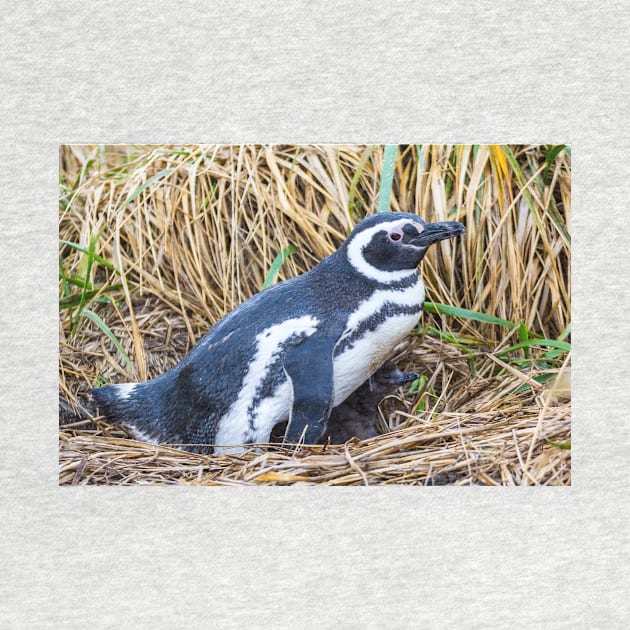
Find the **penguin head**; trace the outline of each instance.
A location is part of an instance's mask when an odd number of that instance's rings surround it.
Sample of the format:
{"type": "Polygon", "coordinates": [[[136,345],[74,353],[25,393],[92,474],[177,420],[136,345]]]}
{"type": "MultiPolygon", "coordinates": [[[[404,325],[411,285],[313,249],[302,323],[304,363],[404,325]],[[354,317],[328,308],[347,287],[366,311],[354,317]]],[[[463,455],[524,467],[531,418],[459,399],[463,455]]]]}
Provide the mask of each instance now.
{"type": "Polygon", "coordinates": [[[346,241],[346,249],[348,261],[361,274],[379,282],[397,282],[413,272],[421,261],[430,245],[436,242],[457,236],[465,232],[465,228],[461,223],[454,221],[427,223],[420,217],[411,213],[395,212],[383,212],[368,217],[359,222],[346,241]]]}
{"type": "Polygon", "coordinates": [[[418,374],[414,372],[410,372],[406,373],[401,371],[392,361],[387,361],[369,380],[370,390],[374,392],[381,397],[392,393],[405,383],[412,382],[418,378],[418,374]]]}

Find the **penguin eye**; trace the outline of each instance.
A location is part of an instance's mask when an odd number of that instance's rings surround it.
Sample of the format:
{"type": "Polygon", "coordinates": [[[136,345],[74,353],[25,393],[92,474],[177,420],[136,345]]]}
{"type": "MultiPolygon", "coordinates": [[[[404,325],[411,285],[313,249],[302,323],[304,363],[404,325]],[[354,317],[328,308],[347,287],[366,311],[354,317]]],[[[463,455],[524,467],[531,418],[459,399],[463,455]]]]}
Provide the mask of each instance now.
{"type": "Polygon", "coordinates": [[[390,240],[395,241],[399,241],[402,237],[403,236],[402,231],[398,230],[394,230],[396,231],[392,231],[389,235],[390,240]]]}

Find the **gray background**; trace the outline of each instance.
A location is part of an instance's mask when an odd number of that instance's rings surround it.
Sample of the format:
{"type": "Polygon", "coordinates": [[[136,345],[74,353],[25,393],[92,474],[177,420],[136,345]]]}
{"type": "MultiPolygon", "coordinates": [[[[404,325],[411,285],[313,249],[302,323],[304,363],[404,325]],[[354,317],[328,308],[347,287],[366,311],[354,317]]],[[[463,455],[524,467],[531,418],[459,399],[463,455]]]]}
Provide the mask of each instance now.
{"type": "Polygon", "coordinates": [[[469,627],[604,628],[628,627],[628,498],[624,466],[628,457],[627,319],[628,33],[630,26],[625,2],[437,2],[176,2],[154,3],[18,3],[4,10],[0,47],[2,51],[2,296],[0,519],[0,624],[1,628],[214,627],[297,628],[469,627]],[[574,162],[574,486],[553,489],[361,488],[61,488],[57,486],[57,145],[64,142],[571,142],[574,162]]]}

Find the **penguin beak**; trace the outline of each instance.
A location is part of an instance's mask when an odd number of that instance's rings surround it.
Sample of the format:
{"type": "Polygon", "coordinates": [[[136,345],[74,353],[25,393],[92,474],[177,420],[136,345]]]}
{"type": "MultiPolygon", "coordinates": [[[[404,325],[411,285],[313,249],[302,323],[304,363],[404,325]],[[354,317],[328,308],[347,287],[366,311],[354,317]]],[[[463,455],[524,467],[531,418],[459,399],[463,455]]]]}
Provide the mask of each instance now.
{"type": "Polygon", "coordinates": [[[414,372],[410,372],[408,373],[401,373],[400,377],[399,378],[399,382],[402,386],[403,383],[411,382],[419,378],[418,374],[414,372]]]}
{"type": "Polygon", "coordinates": [[[464,225],[456,221],[447,221],[445,222],[438,222],[424,225],[424,229],[417,238],[412,241],[413,246],[427,247],[436,242],[457,236],[466,232],[464,225]]]}

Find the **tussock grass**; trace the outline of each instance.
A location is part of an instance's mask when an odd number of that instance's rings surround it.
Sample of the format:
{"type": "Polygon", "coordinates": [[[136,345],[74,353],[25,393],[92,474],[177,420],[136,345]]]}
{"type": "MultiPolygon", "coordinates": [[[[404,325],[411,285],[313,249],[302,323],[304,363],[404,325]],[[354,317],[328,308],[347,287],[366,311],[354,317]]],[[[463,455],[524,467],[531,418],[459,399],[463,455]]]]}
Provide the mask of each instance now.
{"type": "Polygon", "coordinates": [[[397,361],[401,367],[421,373],[421,382],[382,403],[383,427],[395,430],[369,441],[342,446],[306,447],[294,455],[263,447],[237,456],[202,456],[125,440],[124,432],[97,419],[80,420],[71,416],[94,383],[145,380],[171,368],[215,321],[270,282],[301,274],[335,249],[361,217],[378,209],[385,147],[378,145],[115,146],[71,145],[60,149],[60,394],[70,405],[60,427],[60,483],[276,483],[374,484],[383,483],[570,484],[570,403],[553,388],[558,374],[566,380],[570,358],[570,148],[531,146],[408,145],[399,147],[395,157],[390,209],[414,212],[429,220],[459,220],[468,227],[465,236],[433,245],[422,266],[429,301],[421,327],[397,361]]]}

